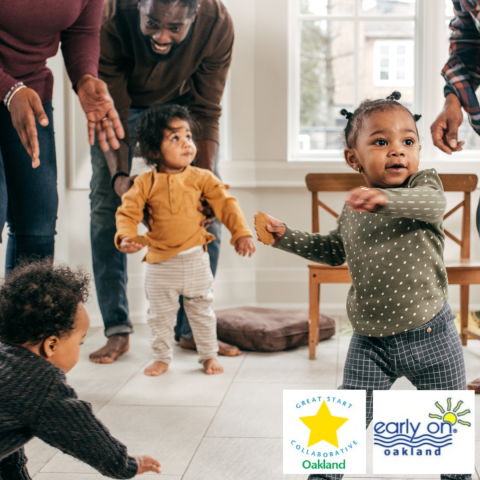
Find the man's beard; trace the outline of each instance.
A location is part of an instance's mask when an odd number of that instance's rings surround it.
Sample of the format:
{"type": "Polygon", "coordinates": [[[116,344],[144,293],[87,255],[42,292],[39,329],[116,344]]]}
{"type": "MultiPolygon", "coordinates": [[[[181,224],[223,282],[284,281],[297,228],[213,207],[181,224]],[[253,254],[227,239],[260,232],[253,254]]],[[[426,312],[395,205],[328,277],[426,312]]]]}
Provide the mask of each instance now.
{"type": "Polygon", "coordinates": [[[187,41],[191,35],[193,25],[190,26],[188,33],[184,40],[176,44],[172,44],[169,52],[165,54],[161,54],[157,53],[153,50],[152,44],[152,40],[150,36],[143,35],[140,25],[140,14],[138,14],[137,31],[139,35],[142,42],[146,48],[148,54],[152,61],[156,63],[169,60],[172,58],[180,46],[187,42],[187,41]]]}

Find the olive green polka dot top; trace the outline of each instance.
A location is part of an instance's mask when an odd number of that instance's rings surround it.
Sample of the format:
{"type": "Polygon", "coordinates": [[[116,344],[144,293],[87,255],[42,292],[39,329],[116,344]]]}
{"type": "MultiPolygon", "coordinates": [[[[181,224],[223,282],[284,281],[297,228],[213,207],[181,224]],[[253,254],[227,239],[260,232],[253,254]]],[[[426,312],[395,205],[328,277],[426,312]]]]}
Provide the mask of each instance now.
{"type": "Polygon", "coordinates": [[[313,234],[289,228],[276,247],[322,264],[337,266],[347,261],[352,283],[347,300],[347,311],[354,330],[358,334],[375,337],[394,335],[417,327],[427,322],[440,310],[447,299],[447,277],[443,258],[445,237],[443,229],[443,216],[446,205],[442,184],[435,170],[431,169],[416,172],[402,188],[378,189],[388,196],[387,204],[375,213],[363,213],[350,210],[345,206],[338,220],[338,228],[327,235],[313,234]]]}

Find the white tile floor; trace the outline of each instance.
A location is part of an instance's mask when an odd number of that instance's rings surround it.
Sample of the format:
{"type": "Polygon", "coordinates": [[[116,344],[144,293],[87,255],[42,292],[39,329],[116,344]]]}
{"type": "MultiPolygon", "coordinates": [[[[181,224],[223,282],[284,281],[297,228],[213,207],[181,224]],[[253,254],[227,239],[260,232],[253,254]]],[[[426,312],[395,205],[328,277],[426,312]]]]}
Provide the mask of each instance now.
{"type": "MultiPolygon", "coordinates": [[[[203,374],[195,353],[175,347],[174,360],[169,371],[158,379],[143,376],[143,368],[150,361],[149,333],[147,325],[138,325],[132,338],[131,350],[116,363],[109,365],[96,365],[88,362],[88,354],[104,344],[103,332],[97,328],[90,332],[83,347],[80,362],[68,376],[69,383],[75,388],[80,398],[92,403],[95,412],[117,438],[127,445],[131,454],[148,454],[159,459],[162,465],[162,474],[147,477],[168,480],[305,480],[307,475],[282,475],[282,389],[335,388],[340,384],[349,337],[337,336],[317,346],[317,360],[309,361],[306,347],[291,351],[271,354],[247,353],[235,358],[220,357],[226,373],[216,376],[207,376],[203,374]]],[[[88,466],[62,453],[35,438],[26,447],[30,474],[37,480],[97,480],[104,478],[88,466]]],[[[465,350],[468,379],[480,377],[480,341],[470,341],[465,350]]],[[[401,379],[394,385],[395,389],[413,389],[408,381],[401,379]]],[[[480,422],[477,422],[477,463],[480,467],[480,422]]],[[[370,462],[366,478],[374,478],[370,462]]],[[[480,394],[475,405],[480,413],[480,394]]],[[[420,476],[403,476],[398,478],[420,478],[420,476]]],[[[423,478],[440,478],[437,476],[422,476],[423,478]]],[[[346,476],[351,480],[360,476],[346,476]]],[[[477,474],[473,480],[480,480],[477,474]]]]}

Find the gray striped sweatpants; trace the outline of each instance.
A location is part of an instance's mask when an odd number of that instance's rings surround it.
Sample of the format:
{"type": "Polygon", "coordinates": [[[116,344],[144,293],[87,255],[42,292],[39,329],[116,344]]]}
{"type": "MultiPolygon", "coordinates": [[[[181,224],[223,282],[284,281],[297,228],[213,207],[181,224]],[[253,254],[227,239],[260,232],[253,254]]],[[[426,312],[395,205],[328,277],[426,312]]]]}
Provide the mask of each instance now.
{"type": "Polygon", "coordinates": [[[190,323],[199,355],[200,363],[217,356],[218,348],[216,333],[216,318],[213,308],[213,277],[211,271],[208,253],[201,246],[195,248],[163,262],[148,264],[145,284],[147,297],[150,305],[148,312],[148,323],[152,332],[151,344],[153,349],[153,358],[169,364],[172,359],[172,342],[174,334],[174,327],[179,306],[179,296],[183,295],[185,311],[190,323]]]}

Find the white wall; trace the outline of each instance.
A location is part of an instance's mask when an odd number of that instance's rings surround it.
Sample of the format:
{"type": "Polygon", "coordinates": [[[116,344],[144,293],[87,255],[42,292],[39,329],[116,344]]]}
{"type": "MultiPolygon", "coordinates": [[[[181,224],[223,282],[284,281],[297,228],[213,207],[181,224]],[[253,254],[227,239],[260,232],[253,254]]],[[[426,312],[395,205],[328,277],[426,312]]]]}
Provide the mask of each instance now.
{"type": "MultiPolygon", "coordinates": [[[[303,184],[306,173],[328,171],[349,172],[343,162],[287,162],[288,80],[288,0],[229,0],[228,5],[234,21],[236,33],[234,57],[231,73],[231,160],[222,162],[221,169],[224,181],[231,185],[231,192],[238,198],[253,231],[253,216],[259,209],[296,227],[311,230],[311,206],[310,195],[303,184]]],[[[89,241],[89,201],[88,183],[83,176],[88,175],[88,149],[85,144],[86,123],[77,117],[73,126],[70,122],[70,88],[65,80],[61,58],[57,57],[50,62],[56,78],[54,102],[59,173],[60,209],[59,213],[56,258],[74,265],[82,265],[91,271],[91,255],[89,241]],[[70,127],[77,140],[77,147],[72,150],[65,134],[70,127]]],[[[250,259],[238,257],[229,243],[230,233],[224,229],[220,263],[215,286],[215,308],[243,305],[274,306],[280,308],[308,307],[308,283],[307,262],[300,258],[259,244],[256,254],[250,259]]],[[[147,305],[143,290],[143,267],[140,253],[129,257],[129,285],[128,292],[133,322],[144,322],[147,305]]],[[[343,312],[348,285],[343,285],[322,286],[322,311],[327,312],[343,312]]],[[[424,158],[422,167],[434,167],[443,173],[473,172],[480,176],[480,162],[432,163],[424,158]]],[[[472,221],[472,257],[480,261],[480,242],[472,221]]],[[[471,286],[471,308],[480,309],[480,286],[471,286]]],[[[89,307],[94,325],[102,325],[94,294],[89,307]]],[[[321,221],[322,231],[326,232],[335,226],[335,220],[322,212],[321,221]]],[[[339,211],[345,196],[332,193],[325,198],[339,211]]],[[[446,258],[458,254],[456,245],[447,239],[446,258]]],[[[458,286],[449,289],[454,309],[458,309],[458,286]]],[[[446,222],[451,230],[458,232],[460,227],[454,216],[446,222]]],[[[3,262],[5,242],[0,249],[0,257],[3,262]]],[[[479,196],[478,190],[472,202],[475,206],[479,196]]],[[[455,197],[449,195],[449,203],[453,204],[455,197]]],[[[430,143],[430,138],[426,137],[423,143],[430,143]]]]}

